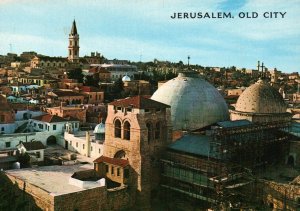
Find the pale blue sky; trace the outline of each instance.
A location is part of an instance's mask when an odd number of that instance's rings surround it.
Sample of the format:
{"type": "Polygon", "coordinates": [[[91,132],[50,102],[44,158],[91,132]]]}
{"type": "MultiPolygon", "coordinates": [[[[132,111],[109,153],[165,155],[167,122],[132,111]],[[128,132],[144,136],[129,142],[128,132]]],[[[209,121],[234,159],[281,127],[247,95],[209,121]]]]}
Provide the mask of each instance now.
{"type": "Polygon", "coordinates": [[[92,51],[98,51],[108,58],[128,59],[134,61],[139,61],[141,56],[142,61],[150,61],[156,58],[162,60],[168,60],[176,62],[180,60],[187,62],[187,55],[191,56],[191,63],[206,66],[233,66],[251,68],[255,68],[258,59],[264,62],[268,68],[276,68],[285,72],[292,72],[299,71],[300,57],[300,0],[201,0],[105,0],[0,0],[0,54],[5,54],[9,52],[11,43],[13,52],[18,53],[32,50],[42,54],[67,57],[68,35],[70,31],[72,22],[75,17],[80,38],[80,56],[88,55],[92,51]],[[175,12],[216,12],[218,11],[230,11],[236,17],[232,19],[171,19],[170,16],[175,12]],[[285,19],[264,19],[261,14],[266,11],[287,12],[285,19]],[[236,14],[241,11],[258,12],[260,18],[254,19],[239,19],[236,14]]]}

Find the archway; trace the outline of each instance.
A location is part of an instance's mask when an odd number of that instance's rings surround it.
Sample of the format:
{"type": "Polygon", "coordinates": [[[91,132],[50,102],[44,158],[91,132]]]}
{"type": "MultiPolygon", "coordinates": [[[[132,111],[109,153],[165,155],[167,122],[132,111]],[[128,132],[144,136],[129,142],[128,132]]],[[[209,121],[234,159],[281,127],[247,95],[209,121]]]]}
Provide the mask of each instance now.
{"type": "Polygon", "coordinates": [[[48,137],[47,140],[47,145],[53,145],[57,143],[56,137],[52,135],[48,137]]]}
{"type": "Polygon", "coordinates": [[[119,150],[119,152],[118,150],[114,156],[114,158],[118,158],[125,159],[126,155],[125,151],[123,150],[119,150]]]}
{"type": "Polygon", "coordinates": [[[288,165],[293,166],[294,166],[294,158],[291,154],[288,158],[287,163],[288,165]]]}

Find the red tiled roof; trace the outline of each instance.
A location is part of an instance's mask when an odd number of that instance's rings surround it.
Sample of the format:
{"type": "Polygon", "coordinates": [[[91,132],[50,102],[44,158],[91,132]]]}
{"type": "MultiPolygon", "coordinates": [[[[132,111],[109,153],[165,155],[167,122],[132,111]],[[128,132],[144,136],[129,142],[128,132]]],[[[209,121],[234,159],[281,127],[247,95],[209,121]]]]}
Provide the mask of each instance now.
{"type": "Polygon", "coordinates": [[[84,86],[80,89],[84,92],[100,92],[100,90],[98,88],[90,86],[84,86]]]}
{"type": "Polygon", "coordinates": [[[46,115],[36,116],[38,117],[33,117],[32,119],[44,122],[52,123],[55,122],[66,122],[67,120],[61,117],[55,115],[45,114],[46,115]]]}
{"type": "Polygon", "coordinates": [[[25,147],[27,151],[34,150],[45,149],[45,146],[41,143],[43,142],[37,141],[33,141],[31,142],[22,142],[23,146],[25,147]]]}
{"type": "Polygon", "coordinates": [[[116,158],[112,158],[104,156],[102,156],[98,158],[93,161],[95,163],[102,163],[102,162],[106,163],[111,164],[122,167],[127,167],[125,166],[129,165],[129,161],[124,159],[116,158]]]}
{"type": "Polygon", "coordinates": [[[125,107],[130,107],[142,109],[149,108],[169,108],[170,106],[156,101],[142,96],[134,96],[136,97],[131,97],[119,100],[117,100],[109,104],[111,105],[125,107]]]}
{"type": "Polygon", "coordinates": [[[59,97],[70,96],[83,96],[82,94],[71,91],[66,91],[56,90],[51,92],[53,92],[53,93],[59,97]]]}

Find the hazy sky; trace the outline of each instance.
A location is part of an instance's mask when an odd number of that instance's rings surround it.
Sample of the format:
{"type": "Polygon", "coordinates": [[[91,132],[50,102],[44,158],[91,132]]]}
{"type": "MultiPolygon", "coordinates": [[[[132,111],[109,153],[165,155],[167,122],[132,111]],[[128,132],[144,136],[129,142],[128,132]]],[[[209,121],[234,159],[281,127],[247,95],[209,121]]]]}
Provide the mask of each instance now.
{"type": "Polygon", "coordinates": [[[68,36],[73,19],[76,19],[78,32],[80,36],[80,56],[88,55],[92,51],[98,51],[108,58],[128,59],[134,61],[150,61],[156,58],[160,60],[168,60],[176,62],[181,60],[187,64],[187,55],[191,56],[190,63],[208,66],[233,66],[251,68],[255,68],[257,61],[263,61],[268,68],[276,68],[285,72],[292,72],[299,71],[300,63],[300,0],[200,0],[75,0],[0,0],[0,54],[10,53],[10,43],[13,52],[18,53],[32,50],[42,54],[67,57],[68,36]],[[170,16],[175,12],[231,12],[235,18],[223,19],[171,19],[170,16]],[[267,19],[262,16],[264,12],[286,12],[285,18],[267,19]],[[257,12],[260,16],[255,19],[244,19],[238,18],[238,12],[257,12]]]}

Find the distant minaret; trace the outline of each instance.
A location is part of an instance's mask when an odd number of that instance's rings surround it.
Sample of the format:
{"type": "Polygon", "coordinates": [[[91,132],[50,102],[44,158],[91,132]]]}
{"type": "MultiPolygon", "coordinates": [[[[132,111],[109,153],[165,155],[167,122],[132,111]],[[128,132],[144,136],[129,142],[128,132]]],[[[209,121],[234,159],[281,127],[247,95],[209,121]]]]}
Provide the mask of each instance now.
{"type": "Polygon", "coordinates": [[[75,19],[73,22],[71,31],[69,35],[69,44],[68,49],[69,51],[68,55],[68,59],[70,62],[77,63],[79,62],[79,34],[77,32],[76,24],[75,19]]]}

